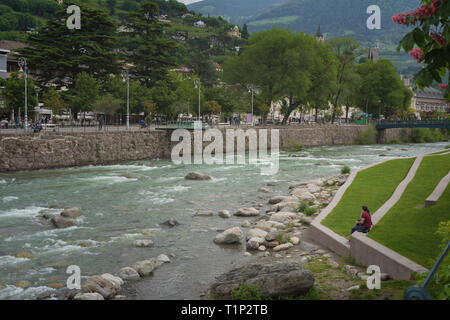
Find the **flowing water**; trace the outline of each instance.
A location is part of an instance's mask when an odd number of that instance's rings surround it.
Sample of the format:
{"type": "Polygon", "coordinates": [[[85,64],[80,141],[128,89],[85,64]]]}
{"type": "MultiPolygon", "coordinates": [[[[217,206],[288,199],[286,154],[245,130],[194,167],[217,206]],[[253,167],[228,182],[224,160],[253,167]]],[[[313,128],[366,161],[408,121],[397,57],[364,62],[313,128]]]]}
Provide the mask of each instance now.
{"type": "Polygon", "coordinates": [[[286,195],[290,183],[325,177],[338,174],[343,164],[356,168],[389,158],[412,156],[442,150],[447,143],[431,144],[316,147],[304,150],[309,156],[298,158],[282,152],[280,156],[280,171],[274,176],[261,176],[260,164],[250,165],[174,165],[168,160],[157,160],[107,166],[97,166],[0,174],[0,290],[0,299],[34,299],[41,293],[51,289],[46,286],[53,283],[65,283],[68,276],[65,272],[68,265],[79,265],[83,277],[96,274],[115,273],[121,268],[158,255],[174,253],[176,257],[168,264],[164,264],[151,276],[136,283],[127,297],[135,299],[197,299],[202,291],[220,274],[230,269],[234,264],[244,261],[245,246],[222,247],[214,244],[213,240],[217,233],[213,228],[224,229],[240,225],[244,219],[236,217],[222,219],[216,215],[212,217],[192,217],[198,208],[216,212],[224,209],[234,212],[237,208],[252,206],[253,202],[267,204],[267,199],[274,195],[286,195]],[[83,216],[76,226],[65,229],[57,229],[42,224],[37,216],[40,210],[48,209],[53,205],[82,208],[83,216]],[[183,176],[192,171],[200,171],[213,177],[212,181],[186,181],[183,176]],[[134,240],[148,238],[148,233],[155,244],[152,248],[136,248],[131,245],[134,240]],[[173,228],[166,228],[158,224],[174,217],[181,225],[173,228]],[[268,186],[273,191],[269,194],[257,193],[258,188],[268,186]],[[24,251],[32,254],[31,258],[16,258],[17,254],[24,251]],[[23,289],[16,283],[21,280],[29,281],[29,286],[23,289]],[[329,164],[317,166],[322,160],[329,164]]]}

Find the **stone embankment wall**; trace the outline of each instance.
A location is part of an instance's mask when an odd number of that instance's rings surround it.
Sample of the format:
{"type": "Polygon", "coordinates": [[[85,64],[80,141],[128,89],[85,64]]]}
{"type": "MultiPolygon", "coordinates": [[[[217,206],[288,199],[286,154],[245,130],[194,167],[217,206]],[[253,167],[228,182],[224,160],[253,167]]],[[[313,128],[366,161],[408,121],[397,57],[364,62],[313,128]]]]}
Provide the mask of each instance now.
{"type": "MultiPolygon", "coordinates": [[[[148,131],[86,133],[51,133],[8,135],[0,135],[0,172],[25,170],[46,169],[90,165],[102,165],[132,161],[162,158],[169,158],[173,147],[176,143],[171,141],[170,133],[165,131],[148,131]]],[[[331,125],[319,126],[315,126],[279,128],[280,147],[288,141],[293,140],[301,142],[306,146],[335,145],[347,145],[353,143],[360,132],[364,130],[365,126],[350,125],[346,126],[331,125]]],[[[389,136],[400,137],[400,131],[389,136]]],[[[270,137],[268,143],[270,147],[270,137]]]]}

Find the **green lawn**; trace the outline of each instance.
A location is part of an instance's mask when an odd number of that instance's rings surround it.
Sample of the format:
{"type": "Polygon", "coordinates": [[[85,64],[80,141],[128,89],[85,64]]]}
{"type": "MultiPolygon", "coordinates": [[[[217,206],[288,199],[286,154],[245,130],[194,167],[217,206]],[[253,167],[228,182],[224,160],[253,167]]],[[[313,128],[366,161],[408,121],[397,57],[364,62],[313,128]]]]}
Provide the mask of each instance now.
{"type": "Polygon", "coordinates": [[[441,156],[431,156],[425,157],[414,178],[410,183],[399,201],[383,218],[373,229],[369,234],[369,237],[407,257],[424,267],[431,268],[440,252],[439,245],[441,240],[435,235],[439,222],[450,220],[450,188],[448,187],[436,205],[426,208],[420,208],[424,203],[426,198],[430,195],[439,182],[450,171],[450,155],[445,155],[441,156]]]}
{"type": "Polygon", "coordinates": [[[351,228],[355,225],[355,220],[359,219],[362,205],[367,205],[372,214],[379,209],[392,195],[398,185],[406,176],[415,159],[395,159],[367,169],[359,172],[355,178],[351,186],[347,189],[338,205],[333,210],[321,223],[342,236],[349,236],[351,228]]]}

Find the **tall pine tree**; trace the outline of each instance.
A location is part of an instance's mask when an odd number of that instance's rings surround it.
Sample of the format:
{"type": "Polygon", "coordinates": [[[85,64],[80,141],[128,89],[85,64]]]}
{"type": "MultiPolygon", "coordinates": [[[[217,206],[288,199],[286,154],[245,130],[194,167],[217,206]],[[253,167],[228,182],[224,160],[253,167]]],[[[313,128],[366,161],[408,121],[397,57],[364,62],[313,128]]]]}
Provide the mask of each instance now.
{"type": "Polygon", "coordinates": [[[164,33],[164,24],[158,21],[156,17],[159,12],[158,6],[152,2],[144,2],[136,12],[130,13],[127,17],[126,26],[130,32],[126,34],[125,46],[126,48],[129,62],[135,66],[130,71],[133,77],[148,88],[158,82],[167,78],[168,69],[175,64],[173,53],[176,47],[176,43],[167,37],[164,33]]]}
{"type": "Polygon", "coordinates": [[[51,81],[59,87],[65,85],[73,86],[73,82],[79,73],[86,72],[93,75],[100,80],[105,80],[109,74],[118,72],[119,68],[116,50],[117,42],[115,24],[105,11],[80,4],[81,14],[81,29],[68,30],[66,23],[67,15],[65,9],[57,13],[58,19],[48,22],[47,26],[42,28],[35,34],[30,35],[27,42],[31,46],[20,50],[20,54],[28,59],[28,65],[31,70],[40,70],[39,74],[34,75],[43,86],[51,81]]]}

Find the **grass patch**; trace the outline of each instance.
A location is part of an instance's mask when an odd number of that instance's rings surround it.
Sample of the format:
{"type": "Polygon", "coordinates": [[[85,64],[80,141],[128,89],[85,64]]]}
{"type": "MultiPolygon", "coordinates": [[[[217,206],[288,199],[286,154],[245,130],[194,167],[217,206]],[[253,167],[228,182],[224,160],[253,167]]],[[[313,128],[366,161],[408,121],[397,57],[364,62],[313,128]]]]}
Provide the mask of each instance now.
{"type": "Polygon", "coordinates": [[[415,159],[395,159],[364,170],[358,173],[352,184],[346,191],[338,205],[333,210],[323,221],[322,224],[328,227],[337,233],[343,236],[349,235],[351,229],[354,225],[355,220],[359,219],[362,205],[366,205],[373,213],[383,205],[391,196],[399,184],[406,176],[415,159]]]}
{"type": "Polygon", "coordinates": [[[426,198],[430,195],[439,182],[450,171],[450,155],[445,155],[441,156],[428,156],[424,158],[414,178],[409,184],[401,198],[397,203],[381,220],[368,235],[372,239],[392,249],[425,267],[431,268],[436,258],[440,253],[439,245],[441,240],[436,233],[439,223],[450,219],[450,188],[448,187],[436,205],[426,208],[415,208],[419,205],[424,203],[426,198]]]}
{"type": "Polygon", "coordinates": [[[311,216],[317,212],[318,210],[315,208],[310,206],[314,204],[314,201],[308,201],[302,200],[301,202],[300,200],[298,211],[306,215],[307,216],[311,216]]]}
{"type": "Polygon", "coordinates": [[[260,291],[258,287],[259,286],[244,283],[240,285],[239,289],[232,290],[232,298],[235,300],[268,300],[268,298],[264,296],[263,295],[260,291]]]}

